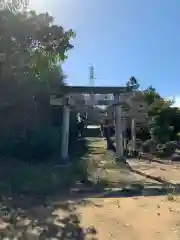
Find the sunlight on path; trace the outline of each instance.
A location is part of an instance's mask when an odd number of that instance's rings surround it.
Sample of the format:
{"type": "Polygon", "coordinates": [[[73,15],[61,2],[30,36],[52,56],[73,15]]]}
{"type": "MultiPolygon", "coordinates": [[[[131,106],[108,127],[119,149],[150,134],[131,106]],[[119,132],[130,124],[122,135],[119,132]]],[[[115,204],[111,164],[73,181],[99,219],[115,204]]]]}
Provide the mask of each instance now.
{"type": "Polygon", "coordinates": [[[88,158],[89,158],[89,165],[95,165],[93,166],[92,167],[92,178],[96,178],[98,177],[101,179],[105,180],[110,183],[119,184],[119,188],[122,185],[128,185],[134,183],[141,183],[139,182],[147,183],[151,183],[154,181],[150,180],[149,180],[142,176],[140,176],[130,171],[130,169],[125,164],[120,162],[116,162],[114,153],[106,150],[106,142],[104,139],[98,138],[90,138],[88,139],[89,143],[90,151],[88,158]]]}
{"type": "Polygon", "coordinates": [[[127,240],[163,240],[175,240],[179,239],[178,231],[179,225],[179,219],[176,213],[170,211],[171,207],[180,207],[180,203],[176,203],[168,202],[166,198],[162,197],[152,197],[146,198],[141,197],[137,198],[118,198],[90,199],[94,202],[94,206],[88,206],[84,207],[82,206],[78,207],[77,211],[81,217],[81,223],[84,228],[88,226],[93,226],[96,230],[97,234],[95,239],[112,240],[126,239],[127,240]]]}

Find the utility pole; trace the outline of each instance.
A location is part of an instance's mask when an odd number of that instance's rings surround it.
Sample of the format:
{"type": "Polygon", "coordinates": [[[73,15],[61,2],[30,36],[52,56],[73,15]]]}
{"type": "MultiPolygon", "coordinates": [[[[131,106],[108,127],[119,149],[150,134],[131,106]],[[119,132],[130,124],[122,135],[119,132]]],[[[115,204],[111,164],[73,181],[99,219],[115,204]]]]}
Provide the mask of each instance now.
{"type": "Polygon", "coordinates": [[[89,69],[89,82],[90,86],[94,86],[94,78],[95,80],[94,73],[94,68],[92,64],[89,69]]]}
{"type": "MultiPolygon", "coordinates": [[[[95,81],[94,72],[94,68],[92,64],[89,69],[89,82],[90,86],[92,86],[93,88],[94,84],[94,79],[95,81]]],[[[93,100],[95,100],[94,95],[92,92],[90,95],[90,99],[91,105],[94,105],[95,101],[93,100]]]]}

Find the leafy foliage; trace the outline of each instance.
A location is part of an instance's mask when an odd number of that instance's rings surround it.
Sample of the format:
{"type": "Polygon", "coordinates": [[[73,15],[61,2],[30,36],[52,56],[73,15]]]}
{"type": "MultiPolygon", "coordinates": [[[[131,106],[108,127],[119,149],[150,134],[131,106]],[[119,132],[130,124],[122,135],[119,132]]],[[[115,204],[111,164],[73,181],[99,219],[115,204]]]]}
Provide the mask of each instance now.
{"type": "Polygon", "coordinates": [[[147,86],[149,87],[143,91],[144,95],[144,97],[145,101],[149,104],[148,105],[154,104],[153,103],[158,100],[163,100],[160,96],[156,91],[156,89],[151,86],[147,86]]]}
{"type": "Polygon", "coordinates": [[[29,1],[30,0],[1,0],[0,3],[0,9],[7,9],[13,12],[16,12],[20,10],[25,10],[27,8],[29,1]]]}
{"type": "Polygon", "coordinates": [[[179,145],[174,141],[169,141],[171,142],[168,142],[165,144],[164,153],[166,156],[172,156],[173,153],[174,155],[175,150],[178,149],[179,149],[179,145]]]}
{"type": "Polygon", "coordinates": [[[64,31],[63,27],[53,24],[53,19],[48,13],[42,14],[38,14],[34,11],[26,12],[19,12],[15,13],[10,11],[6,9],[2,9],[0,12],[0,20],[1,24],[0,29],[1,34],[0,43],[0,53],[1,59],[0,64],[2,77],[10,75],[15,76],[24,77],[22,76],[39,77],[39,79],[42,75],[46,75],[45,69],[47,72],[52,66],[57,64],[57,61],[64,61],[67,57],[65,53],[74,46],[69,43],[70,38],[74,36],[73,30],[64,31]]]}
{"type": "Polygon", "coordinates": [[[155,153],[156,151],[157,144],[155,140],[151,139],[147,139],[149,140],[146,140],[143,144],[142,148],[143,152],[148,153],[155,153]]]}
{"type": "Polygon", "coordinates": [[[130,90],[135,91],[139,89],[140,85],[138,82],[138,80],[133,76],[131,77],[130,77],[126,84],[127,88],[130,90]]]}
{"type": "Polygon", "coordinates": [[[60,131],[52,128],[51,113],[51,108],[49,99],[52,91],[58,87],[65,84],[65,77],[61,68],[61,64],[67,57],[66,52],[74,47],[69,41],[75,36],[71,29],[66,31],[63,27],[55,24],[53,17],[46,13],[42,13],[38,14],[34,11],[26,11],[27,2],[20,0],[9,0],[7,1],[1,1],[0,6],[0,98],[0,140],[1,144],[0,149],[0,155],[10,153],[15,156],[30,158],[40,158],[44,159],[56,150],[59,151],[60,137],[60,131]]]}
{"type": "MultiPolygon", "coordinates": [[[[145,100],[148,106],[148,119],[147,126],[152,139],[160,143],[164,143],[168,141],[171,141],[178,140],[179,137],[178,134],[180,131],[180,124],[179,126],[180,118],[180,109],[173,107],[172,106],[173,101],[168,101],[163,98],[156,90],[153,86],[148,86],[148,88],[144,90],[143,91],[144,100],[145,100]]],[[[131,77],[128,81],[126,85],[127,87],[133,91],[135,91],[139,90],[140,86],[140,85],[135,77],[131,77]]],[[[142,132],[147,129],[142,130],[141,128],[141,132],[142,132]]],[[[142,135],[140,139],[143,139],[142,135]]],[[[145,128],[147,127],[142,127],[145,128]]]]}

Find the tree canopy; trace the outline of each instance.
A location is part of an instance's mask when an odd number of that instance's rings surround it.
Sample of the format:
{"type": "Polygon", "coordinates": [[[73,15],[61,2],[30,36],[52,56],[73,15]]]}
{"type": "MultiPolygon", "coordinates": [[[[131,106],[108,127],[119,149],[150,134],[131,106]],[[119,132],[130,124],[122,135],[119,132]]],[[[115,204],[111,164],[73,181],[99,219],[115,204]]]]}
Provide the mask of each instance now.
{"type": "MultiPolygon", "coordinates": [[[[26,143],[26,146],[32,143],[38,139],[44,143],[44,138],[40,137],[44,134],[44,127],[47,131],[51,126],[51,110],[49,98],[53,89],[60,86],[65,83],[66,78],[61,67],[61,63],[67,59],[67,51],[73,48],[71,41],[75,35],[72,29],[66,30],[60,25],[55,24],[53,17],[46,13],[40,13],[38,14],[34,11],[27,10],[27,0],[1,0],[0,3],[0,130],[1,134],[0,139],[1,144],[0,151],[3,145],[16,145],[20,142],[26,143]],[[33,140],[28,138],[30,132],[34,131],[39,132],[33,140]],[[10,139],[7,144],[7,138],[10,139]],[[40,128],[43,128],[42,132],[40,128]]],[[[51,141],[52,136],[46,141],[51,141]]]]}
{"type": "Polygon", "coordinates": [[[139,90],[140,84],[139,84],[137,79],[133,76],[131,76],[127,82],[126,85],[128,89],[133,91],[138,90],[139,90]]]}
{"type": "MultiPolygon", "coordinates": [[[[152,138],[155,138],[158,142],[163,143],[167,141],[173,140],[177,140],[178,138],[178,134],[180,131],[180,125],[178,124],[180,120],[180,109],[178,108],[172,107],[173,102],[168,100],[166,100],[158,93],[154,87],[150,85],[146,89],[142,90],[143,94],[143,98],[142,101],[146,101],[146,102],[148,106],[147,112],[148,110],[148,120],[147,124],[152,138]]],[[[135,77],[131,77],[128,81],[126,85],[129,88],[133,91],[141,90],[140,89],[140,85],[135,77]]]]}
{"type": "Polygon", "coordinates": [[[67,57],[66,52],[73,47],[70,43],[70,39],[75,35],[71,29],[66,31],[60,26],[53,24],[53,18],[47,13],[38,14],[34,11],[17,12],[13,12],[6,8],[0,10],[0,30],[1,34],[0,43],[0,74],[2,77],[13,76],[23,77],[29,75],[40,78],[40,74],[46,76],[46,72],[54,65],[61,61],[64,61],[67,57]],[[45,73],[45,69],[47,70],[45,73]]]}

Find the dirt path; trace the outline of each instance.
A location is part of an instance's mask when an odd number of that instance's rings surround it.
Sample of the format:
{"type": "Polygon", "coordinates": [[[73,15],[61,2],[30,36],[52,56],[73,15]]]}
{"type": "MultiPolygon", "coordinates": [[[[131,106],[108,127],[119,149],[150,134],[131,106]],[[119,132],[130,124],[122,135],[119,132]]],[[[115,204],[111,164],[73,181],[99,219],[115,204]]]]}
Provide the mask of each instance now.
{"type": "Polygon", "coordinates": [[[1,220],[0,229],[0,239],[44,240],[48,239],[75,240],[117,240],[121,239],[132,240],[170,240],[180,240],[180,199],[177,198],[175,202],[168,201],[166,197],[159,197],[116,198],[89,198],[71,201],[58,201],[49,203],[48,206],[37,206],[23,213],[23,217],[19,217],[18,223],[9,225],[8,229],[1,220]],[[12,238],[20,236],[21,233],[21,237],[17,238],[12,238]],[[3,229],[4,235],[1,234],[3,229]],[[8,236],[11,238],[4,238],[8,236]]]}
{"type": "Polygon", "coordinates": [[[106,149],[106,143],[104,140],[100,139],[90,139],[89,142],[90,149],[90,153],[88,157],[88,163],[90,167],[90,174],[93,180],[94,179],[99,179],[113,185],[117,187],[127,186],[134,183],[134,184],[139,183],[148,184],[156,182],[152,180],[138,174],[134,173],[130,170],[126,164],[120,162],[116,162],[115,159],[115,154],[112,152],[108,152],[106,149]]]}
{"type": "Polygon", "coordinates": [[[92,225],[97,230],[96,239],[109,240],[117,240],[121,239],[132,240],[145,240],[143,239],[152,240],[175,240],[180,239],[180,235],[178,234],[180,223],[179,216],[180,218],[180,213],[173,212],[171,209],[173,208],[175,209],[180,208],[180,202],[173,203],[162,197],[140,197],[138,198],[120,198],[108,199],[104,198],[100,199],[90,199],[95,203],[95,207],[89,206],[83,207],[79,207],[77,210],[81,217],[81,223],[84,228],[92,225]]]}
{"type": "Polygon", "coordinates": [[[171,162],[165,161],[152,161],[150,164],[148,161],[144,160],[145,161],[141,160],[133,159],[128,161],[129,165],[135,170],[155,177],[159,177],[164,181],[169,182],[173,184],[180,184],[180,163],[171,162]]]}
{"type": "MultiPolygon", "coordinates": [[[[159,188],[163,187],[161,183],[131,171],[126,166],[119,164],[118,165],[112,161],[113,157],[112,154],[105,152],[105,142],[96,140],[90,144],[92,149],[91,160],[95,161],[100,169],[102,179],[105,178],[110,182],[114,182],[118,186],[127,186],[130,184],[139,183],[147,188],[148,197],[143,196],[133,197],[125,197],[121,195],[110,198],[112,194],[108,194],[104,197],[99,198],[87,199],[92,201],[95,205],[78,206],[77,211],[81,218],[81,225],[86,229],[89,225],[96,229],[96,238],[92,239],[98,239],[108,240],[112,239],[116,240],[120,239],[133,240],[145,240],[143,239],[152,240],[173,240],[180,239],[180,232],[179,228],[180,224],[180,201],[178,197],[172,199],[175,201],[169,201],[167,195],[161,197],[161,193],[149,194],[148,187],[154,186],[159,188]],[[152,196],[154,195],[160,195],[158,196],[152,196]]],[[[162,166],[162,164],[143,162],[139,162],[135,160],[128,164],[132,167],[139,171],[143,171],[156,177],[161,176],[167,180],[175,179],[180,181],[180,175],[178,179],[178,170],[171,166],[162,166]]]]}
{"type": "Polygon", "coordinates": [[[100,139],[89,139],[90,152],[84,160],[88,161],[88,168],[91,179],[96,183],[97,179],[109,189],[110,191],[93,194],[88,192],[88,195],[78,194],[75,196],[69,195],[65,196],[59,191],[59,196],[53,197],[51,195],[46,199],[40,199],[33,204],[33,199],[23,197],[16,202],[13,198],[9,198],[2,201],[0,207],[0,239],[39,240],[53,239],[70,240],[145,240],[180,240],[180,197],[177,195],[172,195],[170,199],[166,188],[165,192],[160,191],[164,184],[160,181],[156,181],[145,176],[149,174],[156,177],[162,177],[166,181],[180,183],[179,167],[155,162],[151,163],[144,161],[131,160],[128,165],[116,162],[112,153],[106,151],[106,143],[100,139]],[[140,190],[132,190],[132,184],[143,186],[140,190]],[[133,169],[139,172],[135,173],[133,169]],[[130,187],[129,189],[123,189],[130,187]]]}

